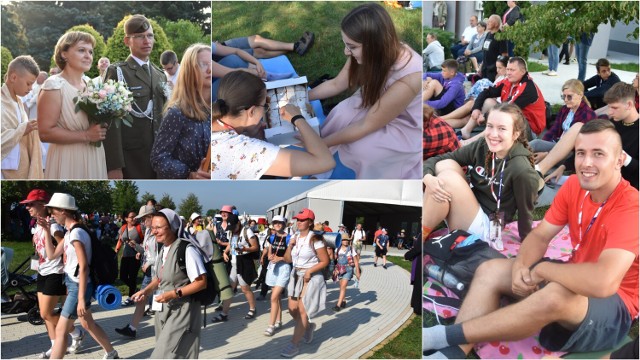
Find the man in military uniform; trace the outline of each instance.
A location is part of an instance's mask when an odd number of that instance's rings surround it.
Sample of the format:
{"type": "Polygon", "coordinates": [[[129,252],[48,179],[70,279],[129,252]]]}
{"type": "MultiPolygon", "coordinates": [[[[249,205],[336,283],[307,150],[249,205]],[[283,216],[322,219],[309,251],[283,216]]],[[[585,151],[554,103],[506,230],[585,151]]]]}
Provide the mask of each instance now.
{"type": "Polygon", "coordinates": [[[109,179],[153,179],[157,177],[151,165],[150,155],[156,133],[160,126],[165,99],[164,88],[167,80],[162,70],[150,62],[149,58],[155,41],[152,27],[147,18],[142,15],[134,15],[124,23],[125,36],[124,43],[130,50],[130,55],[125,61],[112,64],[107,71],[105,80],[112,79],[126,82],[134,98],[131,114],[132,118],[132,128],[122,124],[119,128],[111,126],[104,141],[108,174],[109,179]]]}

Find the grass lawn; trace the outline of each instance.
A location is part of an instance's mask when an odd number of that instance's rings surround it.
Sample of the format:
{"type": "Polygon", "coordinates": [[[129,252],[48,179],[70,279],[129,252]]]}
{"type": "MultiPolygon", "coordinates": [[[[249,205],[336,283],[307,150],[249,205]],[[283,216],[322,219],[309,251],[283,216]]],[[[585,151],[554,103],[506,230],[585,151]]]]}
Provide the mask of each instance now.
{"type": "Polygon", "coordinates": [[[530,62],[528,62],[527,66],[528,72],[539,72],[543,71],[548,70],[548,66],[532,61],[530,62]]]}
{"type": "Polygon", "coordinates": [[[636,72],[636,73],[640,71],[640,67],[638,63],[611,63],[611,68],[614,69],[632,72],[636,72]]]}
{"type": "MultiPolygon", "coordinates": [[[[362,2],[323,2],[296,2],[292,1],[274,2],[252,2],[212,2],[212,40],[219,41],[258,34],[269,39],[291,42],[297,41],[304,31],[315,32],[315,42],[312,49],[302,57],[295,53],[289,53],[288,57],[299,75],[304,76],[311,82],[326,73],[333,77],[341,70],[346,60],[340,29],[341,19],[352,9],[362,2]]],[[[420,54],[422,45],[421,34],[421,11],[409,11],[383,6],[393,19],[399,37],[420,54]]]]}
{"type": "MultiPolygon", "coordinates": [[[[383,342],[381,347],[373,349],[373,353],[365,358],[380,359],[396,358],[411,359],[417,359],[421,358],[421,333],[422,319],[418,316],[412,315],[402,327],[392,335],[390,340],[383,342]]],[[[398,256],[387,256],[387,260],[395,265],[397,265],[409,272],[411,271],[411,261],[406,260],[402,257],[398,256]]]]}

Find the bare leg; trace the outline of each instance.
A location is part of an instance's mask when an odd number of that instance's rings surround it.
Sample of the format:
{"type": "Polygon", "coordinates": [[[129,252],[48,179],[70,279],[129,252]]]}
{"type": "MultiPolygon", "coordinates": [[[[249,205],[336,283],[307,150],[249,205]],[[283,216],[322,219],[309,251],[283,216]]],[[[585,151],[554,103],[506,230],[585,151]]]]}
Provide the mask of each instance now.
{"type": "Polygon", "coordinates": [[[307,314],[302,301],[292,300],[290,296],[289,301],[289,311],[293,318],[295,322],[294,333],[291,342],[297,347],[303,336],[305,332],[307,327],[309,326],[307,314]]]}
{"type": "Polygon", "coordinates": [[[429,100],[435,96],[439,95],[442,91],[443,90],[442,83],[441,85],[439,81],[432,80],[428,82],[423,86],[423,101],[425,101],[429,100]]]}
{"type": "Polygon", "coordinates": [[[470,99],[466,102],[460,107],[456,109],[450,113],[442,116],[441,118],[444,120],[457,119],[465,117],[470,115],[474,102],[475,99],[470,99]]]}
{"type": "Polygon", "coordinates": [[[283,288],[279,286],[273,286],[271,294],[271,303],[270,320],[269,325],[274,325],[276,322],[281,321],[281,317],[282,311],[281,309],[280,298],[283,288]]]}
{"type": "Polygon", "coordinates": [[[113,351],[114,349],[109,340],[108,337],[102,328],[96,323],[92,317],[90,310],[87,310],[86,314],[82,317],[79,318],[82,326],[88,331],[92,338],[98,342],[101,347],[108,353],[113,351]]]}
{"type": "Polygon", "coordinates": [[[59,297],[46,295],[38,291],[37,295],[41,318],[44,320],[47,331],[49,337],[52,341],[56,339],[56,335],[55,331],[59,318],[59,314],[54,314],[54,308],[58,301],[59,297]]]}
{"type": "Polygon", "coordinates": [[[477,58],[473,57],[469,58],[471,59],[472,65],[475,72],[478,72],[479,70],[479,68],[477,58]]]}
{"type": "Polygon", "coordinates": [[[468,139],[464,140],[461,144],[463,146],[467,145],[484,137],[485,131],[482,131],[482,132],[468,139]]]}
{"type": "Polygon", "coordinates": [[[146,305],[147,305],[147,301],[141,301],[137,303],[136,304],[132,320],[131,325],[132,326],[137,328],[144,314],[144,310],[146,305]]]}
{"type": "Polygon", "coordinates": [[[538,163],[539,170],[544,175],[550,171],[554,166],[565,159],[573,150],[575,145],[575,141],[580,130],[583,125],[583,123],[578,122],[570,127],[564,134],[549,153],[546,156],[543,160],[538,163]]]}
{"type": "Polygon", "coordinates": [[[294,43],[283,42],[266,38],[259,35],[253,35],[248,37],[249,43],[252,49],[254,49],[254,56],[257,58],[270,58],[281,55],[294,50],[294,43]]]}
{"type": "Polygon", "coordinates": [[[470,115],[467,115],[459,119],[455,118],[445,120],[449,125],[455,129],[462,128],[467,124],[470,118],[470,115]]]}
{"type": "Polygon", "coordinates": [[[250,284],[245,286],[241,286],[241,289],[247,299],[249,306],[250,311],[251,309],[255,310],[256,309],[255,298],[253,293],[250,288],[250,284]]]}
{"type": "Polygon", "coordinates": [[[340,285],[340,289],[339,298],[337,302],[337,305],[339,308],[342,304],[346,295],[346,289],[348,284],[348,280],[344,279],[341,279],[339,285],[340,285]]]}
{"type": "Polygon", "coordinates": [[[424,194],[423,205],[423,225],[433,229],[446,219],[450,229],[468,229],[472,223],[480,207],[474,195],[466,181],[461,167],[454,160],[444,160],[439,163],[448,162],[447,169],[439,173],[437,177],[443,185],[445,190],[451,194],[452,198],[450,202],[437,202],[426,190],[424,194]]]}
{"type": "Polygon", "coordinates": [[[459,346],[467,354],[472,348],[474,343],[480,342],[501,340],[505,341],[522,339],[532,335],[546,325],[552,322],[559,322],[569,329],[576,328],[582,321],[586,315],[588,307],[588,299],[572,292],[557,283],[550,283],[545,287],[517,303],[499,309],[500,295],[511,295],[511,275],[513,260],[498,259],[485,262],[478,269],[466,298],[456,319],[456,323],[462,323],[465,337],[469,343],[459,346]]]}
{"type": "MultiPolygon", "coordinates": [[[[461,130],[462,135],[463,139],[469,139],[473,130],[478,124],[477,122],[471,119],[470,119],[467,124],[461,130]]],[[[483,114],[490,110],[492,108],[497,104],[497,100],[489,98],[491,99],[486,99],[481,110],[483,114]]]]}

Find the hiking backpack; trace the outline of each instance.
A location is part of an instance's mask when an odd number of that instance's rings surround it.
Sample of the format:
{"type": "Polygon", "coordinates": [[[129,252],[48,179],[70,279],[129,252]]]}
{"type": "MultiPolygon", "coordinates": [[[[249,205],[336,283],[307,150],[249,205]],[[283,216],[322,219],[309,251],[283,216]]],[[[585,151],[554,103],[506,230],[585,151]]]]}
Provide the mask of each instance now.
{"type": "MultiPolygon", "coordinates": [[[[99,240],[94,232],[90,231],[85,225],[78,223],[72,227],[70,231],[72,231],[76,228],[79,228],[83,230],[90,236],[91,240],[92,254],[89,266],[90,271],[89,275],[92,282],[95,285],[96,289],[98,285],[110,285],[114,283],[117,277],[118,272],[117,255],[113,249],[107,244],[99,240]]],[[[78,276],[79,272],[79,265],[78,265],[74,274],[74,276],[78,276]]]]}
{"type": "Polygon", "coordinates": [[[195,300],[200,301],[201,305],[209,305],[213,303],[217,294],[215,290],[214,280],[213,263],[199,246],[195,243],[189,240],[181,239],[180,243],[179,243],[177,252],[178,260],[178,267],[183,271],[185,275],[187,274],[186,265],[186,249],[189,244],[193,245],[199,253],[203,261],[206,272],[207,285],[206,288],[196,293],[189,295],[195,300]]]}

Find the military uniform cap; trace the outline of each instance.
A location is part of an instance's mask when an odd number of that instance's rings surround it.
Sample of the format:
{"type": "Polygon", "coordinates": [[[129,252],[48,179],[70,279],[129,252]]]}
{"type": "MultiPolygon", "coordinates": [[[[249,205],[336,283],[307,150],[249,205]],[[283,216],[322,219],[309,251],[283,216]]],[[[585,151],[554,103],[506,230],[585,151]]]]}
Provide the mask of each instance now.
{"type": "Polygon", "coordinates": [[[141,15],[133,15],[125,22],[124,26],[125,32],[127,35],[145,32],[152,27],[149,21],[145,16],[141,15]]]}

